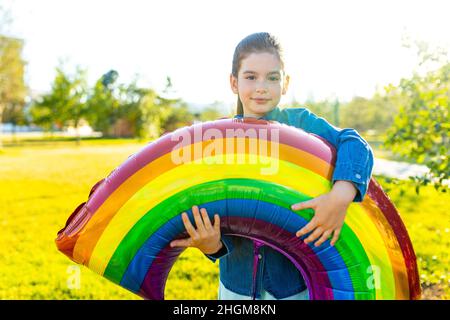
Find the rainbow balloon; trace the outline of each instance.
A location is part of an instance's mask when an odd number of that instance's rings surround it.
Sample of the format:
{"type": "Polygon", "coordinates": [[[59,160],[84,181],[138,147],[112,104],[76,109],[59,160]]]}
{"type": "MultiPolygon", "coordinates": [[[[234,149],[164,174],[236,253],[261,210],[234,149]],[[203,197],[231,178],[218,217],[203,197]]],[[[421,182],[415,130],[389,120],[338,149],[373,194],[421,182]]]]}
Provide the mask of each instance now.
{"type": "Polygon", "coordinates": [[[92,188],[87,201],[76,208],[55,240],[58,249],[74,261],[85,266],[115,283],[147,299],[164,299],[164,291],[168,273],[184,248],[171,248],[169,244],[173,239],[188,237],[181,218],[181,212],[187,212],[192,222],[192,205],[206,208],[211,219],[216,212],[220,215],[222,234],[255,239],[277,250],[288,257],[300,271],[305,279],[312,299],[420,299],[420,288],[415,254],[406,229],[395,208],[378,183],[372,178],[363,202],[350,204],[338,242],[331,247],[329,239],[319,247],[304,243],[305,236],[298,238],[294,234],[313,217],[312,209],[293,211],[289,207],[295,203],[316,197],[330,190],[336,155],[334,147],[321,138],[290,126],[271,121],[240,119],[222,119],[182,128],[161,137],[133,155],[92,188]]]}

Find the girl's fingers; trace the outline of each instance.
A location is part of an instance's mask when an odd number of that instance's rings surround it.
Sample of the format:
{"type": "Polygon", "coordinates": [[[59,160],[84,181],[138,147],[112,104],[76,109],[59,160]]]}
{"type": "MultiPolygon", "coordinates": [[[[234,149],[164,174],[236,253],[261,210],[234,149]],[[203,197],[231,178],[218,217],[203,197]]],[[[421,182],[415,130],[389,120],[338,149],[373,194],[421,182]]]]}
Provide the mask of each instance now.
{"type": "Polygon", "coordinates": [[[302,202],[291,205],[291,209],[296,210],[300,210],[308,208],[313,208],[315,205],[315,201],[316,200],[313,199],[309,200],[302,202]]]}
{"type": "Polygon", "coordinates": [[[327,230],[327,232],[326,230],[318,241],[316,241],[315,246],[317,247],[321,245],[328,239],[332,232],[332,231],[327,230]]]}
{"type": "Polygon", "coordinates": [[[341,228],[334,230],[334,234],[330,245],[333,246],[334,246],[337,241],[339,238],[340,233],[341,229],[341,228]]]}
{"type": "Polygon", "coordinates": [[[313,242],[323,233],[323,229],[320,226],[316,228],[316,229],[309,237],[304,240],[305,243],[313,242]]]}
{"type": "Polygon", "coordinates": [[[214,219],[214,228],[216,232],[220,232],[220,216],[217,214],[215,214],[214,219]]]}
{"type": "Polygon", "coordinates": [[[201,208],[200,210],[202,217],[204,225],[206,230],[208,230],[212,229],[212,226],[206,209],[205,208],[201,208]]]}
{"type": "Polygon", "coordinates": [[[190,237],[195,239],[198,238],[198,234],[192,225],[186,212],[184,212],[183,211],[182,216],[183,223],[187,231],[190,236],[190,237]]]}
{"type": "Polygon", "coordinates": [[[197,229],[197,231],[201,236],[201,234],[205,234],[205,229],[203,221],[201,217],[197,206],[193,206],[192,209],[193,214],[197,229]]]}
{"type": "Polygon", "coordinates": [[[317,226],[316,218],[315,220],[313,216],[313,219],[304,227],[298,231],[297,230],[296,236],[299,237],[300,237],[310,232],[316,228],[317,226]]]}
{"type": "Polygon", "coordinates": [[[189,247],[192,243],[191,237],[186,239],[181,239],[172,241],[170,244],[171,247],[189,247]]]}

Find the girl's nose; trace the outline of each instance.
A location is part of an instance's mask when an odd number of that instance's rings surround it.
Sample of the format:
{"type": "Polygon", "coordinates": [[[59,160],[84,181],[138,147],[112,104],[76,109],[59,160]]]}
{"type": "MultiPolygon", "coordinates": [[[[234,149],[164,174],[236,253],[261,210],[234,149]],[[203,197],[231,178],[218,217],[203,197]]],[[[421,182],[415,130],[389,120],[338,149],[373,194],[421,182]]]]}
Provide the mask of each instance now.
{"type": "Polygon", "coordinates": [[[256,89],[257,94],[258,93],[262,93],[267,92],[267,88],[265,84],[259,84],[256,89]]]}

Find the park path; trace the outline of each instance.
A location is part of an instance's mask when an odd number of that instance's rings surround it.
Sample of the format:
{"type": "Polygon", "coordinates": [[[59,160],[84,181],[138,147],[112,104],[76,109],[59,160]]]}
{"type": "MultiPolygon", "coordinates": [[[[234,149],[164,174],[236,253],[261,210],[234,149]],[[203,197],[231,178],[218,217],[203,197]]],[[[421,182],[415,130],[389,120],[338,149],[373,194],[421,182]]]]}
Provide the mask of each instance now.
{"type": "Polygon", "coordinates": [[[372,173],[376,175],[382,175],[393,178],[406,179],[410,176],[413,176],[417,175],[422,176],[430,170],[425,165],[413,164],[408,163],[377,158],[374,159],[374,164],[372,173]]]}
{"type": "MultiPolygon", "coordinates": [[[[412,164],[405,162],[395,161],[377,158],[375,158],[373,167],[372,174],[377,175],[383,175],[387,177],[393,178],[397,178],[403,180],[407,180],[409,176],[422,176],[428,172],[429,172],[429,168],[426,165],[412,164]]],[[[442,183],[450,187],[450,180],[444,180],[442,183]]]]}

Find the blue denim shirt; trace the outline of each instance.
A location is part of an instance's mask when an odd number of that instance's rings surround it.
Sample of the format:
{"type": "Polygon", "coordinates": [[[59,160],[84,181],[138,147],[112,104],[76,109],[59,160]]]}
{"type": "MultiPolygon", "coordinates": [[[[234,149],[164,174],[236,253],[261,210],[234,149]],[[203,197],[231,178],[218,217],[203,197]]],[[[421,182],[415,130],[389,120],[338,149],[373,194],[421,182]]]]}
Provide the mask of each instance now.
{"type": "MultiPolygon", "coordinates": [[[[261,297],[260,291],[262,287],[277,299],[282,299],[305,290],[306,284],[299,271],[289,259],[282,254],[268,246],[261,246],[259,250],[256,278],[256,283],[253,282],[254,254],[255,247],[253,241],[242,237],[222,235],[221,239],[224,245],[217,253],[206,256],[214,262],[219,258],[220,280],[227,289],[242,295],[261,297]],[[256,291],[252,292],[255,284],[256,291]]],[[[358,190],[353,202],[361,202],[365,196],[370,179],[373,166],[373,153],[371,147],[354,129],[348,128],[341,129],[330,124],[323,118],[317,116],[306,108],[287,108],[282,110],[277,107],[260,119],[273,120],[302,129],[307,132],[315,134],[327,140],[336,148],[337,156],[332,181],[343,180],[351,181],[358,190]]],[[[238,114],[235,118],[242,118],[238,114]]]]}

